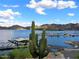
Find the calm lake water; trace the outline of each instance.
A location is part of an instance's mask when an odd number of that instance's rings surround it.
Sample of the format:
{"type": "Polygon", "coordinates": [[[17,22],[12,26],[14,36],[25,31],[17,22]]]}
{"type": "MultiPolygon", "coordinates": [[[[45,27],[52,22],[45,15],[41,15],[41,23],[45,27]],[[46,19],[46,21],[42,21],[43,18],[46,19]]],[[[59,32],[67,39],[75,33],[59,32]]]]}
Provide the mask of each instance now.
{"type": "MultiPolygon", "coordinates": [[[[0,47],[2,42],[7,42],[9,40],[14,40],[18,38],[28,38],[31,31],[32,30],[0,30],[0,47]]],[[[66,48],[70,48],[71,46],[64,43],[64,41],[68,40],[79,41],[79,36],[72,37],[66,36],[68,37],[62,36],[56,37],[46,36],[47,38],[48,45],[52,45],[61,46],[66,48]]],[[[57,34],[62,35],[66,33],[71,34],[75,34],[79,35],[79,31],[46,31],[46,34],[57,34]]],[[[41,34],[42,32],[43,31],[39,31],[37,29],[36,33],[38,34],[41,34]]],[[[2,53],[8,53],[5,51],[0,51],[0,55],[2,53]]],[[[39,36],[39,40],[41,37],[42,36],[39,36]]]]}
{"type": "MultiPolygon", "coordinates": [[[[70,45],[65,44],[64,41],[69,40],[75,41],[79,41],[79,36],[72,37],[68,36],[69,37],[65,36],[61,36],[57,37],[46,36],[47,38],[48,45],[54,45],[66,47],[70,47],[70,45]]],[[[24,38],[29,37],[29,35],[31,31],[29,30],[14,30],[16,31],[12,31],[14,32],[13,36],[13,40],[14,39],[22,37],[24,38]]],[[[46,34],[57,34],[62,35],[67,33],[70,34],[75,34],[79,35],[79,31],[46,31],[46,34]]],[[[36,31],[37,34],[41,34],[43,32],[41,31],[36,31]]],[[[41,36],[38,37],[41,38],[41,36]]]]}

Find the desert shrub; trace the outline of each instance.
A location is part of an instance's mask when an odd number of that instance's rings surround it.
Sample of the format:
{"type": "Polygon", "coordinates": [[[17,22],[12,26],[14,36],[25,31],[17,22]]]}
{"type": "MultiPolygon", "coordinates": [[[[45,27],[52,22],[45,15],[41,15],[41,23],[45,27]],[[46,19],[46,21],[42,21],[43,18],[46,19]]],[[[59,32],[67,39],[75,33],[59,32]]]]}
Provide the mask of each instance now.
{"type": "Polygon", "coordinates": [[[21,48],[19,49],[14,49],[9,55],[9,59],[23,59],[28,58],[32,58],[31,54],[30,53],[28,48],[23,49],[25,48],[21,48]]]}

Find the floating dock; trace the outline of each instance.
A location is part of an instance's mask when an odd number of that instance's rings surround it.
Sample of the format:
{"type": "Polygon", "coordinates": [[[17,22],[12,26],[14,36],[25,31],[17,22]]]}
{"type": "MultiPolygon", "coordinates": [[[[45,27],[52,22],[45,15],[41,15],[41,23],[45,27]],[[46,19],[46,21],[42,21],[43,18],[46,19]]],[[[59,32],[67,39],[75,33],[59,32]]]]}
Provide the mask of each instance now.
{"type": "Polygon", "coordinates": [[[10,50],[15,49],[21,47],[26,48],[27,46],[27,44],[25,43],[20,42],[16,40],[8,40],[8,42],[4,42],[6,43],[2,42],[0,44],[0,48],[1,52],[3,50],[10,50]]]}

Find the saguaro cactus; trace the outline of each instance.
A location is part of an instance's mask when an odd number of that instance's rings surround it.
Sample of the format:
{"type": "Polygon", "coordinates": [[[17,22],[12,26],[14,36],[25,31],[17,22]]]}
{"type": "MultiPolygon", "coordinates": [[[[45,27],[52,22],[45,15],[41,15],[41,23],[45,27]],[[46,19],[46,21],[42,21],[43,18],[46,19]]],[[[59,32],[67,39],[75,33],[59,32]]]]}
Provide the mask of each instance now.
{"type": "Polygon", "coordinates": [[[42,39],[41,37],[40,41],[38,45],[38,36],[39,35],[35,34],[35,24],[33,20],[31,28],[31,30],[32,28],[31,33],[29,37],[30,42],[29,47],[31,55],[32,53],[33,58],[40,57],[38,58],[42,58],[45,57],[48,53],[47,45],[47,41],[45,37],[45,29],[42,34],[42,39]]]}
{"type": "Polygon", "coordinates": [[[48,54],[47,43],[47,39],[45,37],[45,30],[43,30],[42,37],[39,43],[39,59],[44,57],[48,54]]]}
{"type": "Polygon", "coordinates": [[[29,46],[30,52],[35,59],[38,55],[38,51],[37,53],[38,49],[38,36],[39,35],[35,34],[35,24],[33,20],[31,28],[32,29],[31,32],[29,39],[30,39],[30,43],[29,46]]]}

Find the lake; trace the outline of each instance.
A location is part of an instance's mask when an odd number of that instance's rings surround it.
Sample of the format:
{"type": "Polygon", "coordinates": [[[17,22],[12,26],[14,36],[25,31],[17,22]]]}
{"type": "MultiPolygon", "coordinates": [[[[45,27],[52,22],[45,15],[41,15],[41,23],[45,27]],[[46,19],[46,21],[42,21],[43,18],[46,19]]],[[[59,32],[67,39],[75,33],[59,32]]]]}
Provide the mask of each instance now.
{"type": "MultiPolygon", "coordinates": [[[[16,40],[18,38],[28,38],[30,33],[31,33],[31,30],[0,30],[0,47],[3,42],[7,42],[9,40],[16,40]]],[[[48,45],[49,45],[61,46],[65,48],[69,48],[73,47],[64,43],[66,40],[79,41],[79,36],[72,37],[68,36],[57,36],[59,37],[53,36],[55,37],[50,36],[46,36],[48,45]]],[[[66,33],[70,34],[74,34],[79,35],[79,31],[46,31],[46,34],[55,34],[62,35],[66,33]]],[[[43,31],[36,30],[37,35],[38,34],[41,34],[42,32],[43,31]]],[[[8,52],[5,51],[0,51],[0,55],[2,53],[3,54],[8,52]]],[[[42,36],[39,36],[39,40],[41,37],[42,36]]],[[[6,44],[5,43],[5,45],[6,45],[6,44]]]]}
{"type": "MultiPolygon", "coordinates": [[[[54,45],[66,47],[70,47],[71,46],[66,44],[63,42],[67,40],[71,40],[74,41],[72,40],[79,41],[79,36],[72,37],[68,36],[69,37],[65,36],[60,36],[58,37],[54,36],[56,37],[47,36],[47,39],[48,45],[54,45]]],[[[14,39],[23,37],[24,38],[29,37],[29,35],[31,31],[29,30],[14,30],[13,33],[14,31],[13,38],[14,39]]],[[[62,35],[66,33],[71,34],[77,34],[78,36],[79,32],[79,31],[46,31],[46,34],[57,34],[62,35]]],[[[41,32],[43,31],[38,31],[37,29],[36,33],[39,34],[43,33],[41,32]]],[[[41,37],[42,36],[39,36],[39,40],[41,37]]]]}

